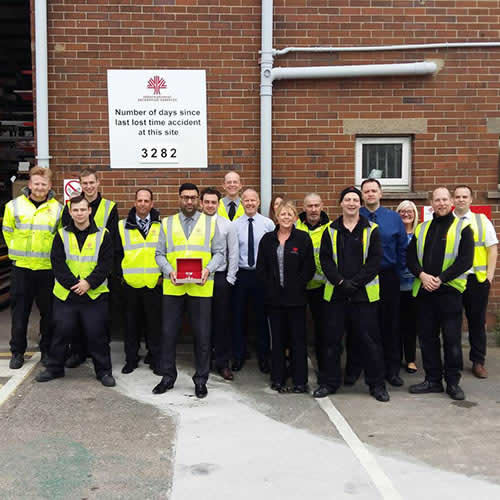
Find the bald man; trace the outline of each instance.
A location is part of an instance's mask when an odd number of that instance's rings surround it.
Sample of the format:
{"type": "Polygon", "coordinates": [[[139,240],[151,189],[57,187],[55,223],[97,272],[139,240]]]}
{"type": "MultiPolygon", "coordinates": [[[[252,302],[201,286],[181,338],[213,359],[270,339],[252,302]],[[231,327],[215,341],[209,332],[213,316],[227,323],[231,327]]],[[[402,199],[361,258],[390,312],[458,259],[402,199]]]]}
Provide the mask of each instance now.
{"type": "Polygon", "coordinates": [[[453,400],[464,400],[465,395],[459,384],[463,367],[461,340],[462,312],[462,295],[466,287],[466,271],[472,266],[474,251],[473,231],[465,220],[454,217],[452,210],[452,199],[449,190],[443,186],[432,191],[431,205],[434,212],[432,221],[425,221],[418,225],[407,250],[407,264],[409,269],[416,278],[413,285],[413,295],[417,301],[417,327],[426,379],[421,383],[410,386],[409,392],[413,394],[439,393],[444,391],[442,383],[443,373],[447,386],[446,392],[453,400]],[[440,350],[440,334],[442,334],[444,354],[444,367],[440,350]]]}

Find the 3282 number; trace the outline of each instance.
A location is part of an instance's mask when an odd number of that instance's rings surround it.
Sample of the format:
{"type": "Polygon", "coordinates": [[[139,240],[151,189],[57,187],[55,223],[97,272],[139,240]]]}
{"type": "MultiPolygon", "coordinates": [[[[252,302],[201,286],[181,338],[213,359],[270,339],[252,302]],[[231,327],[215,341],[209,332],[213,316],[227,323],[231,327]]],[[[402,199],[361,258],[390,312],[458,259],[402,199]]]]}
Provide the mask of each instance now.
{"type": "Polygon", "coordinates": [[[141,158],[145,160],[150,159],[156,160],[163,159],[177,159],[177,149],[174,147],[160,147],[162,148],[154,147],[145,147],[141,149],[141,158]]]}

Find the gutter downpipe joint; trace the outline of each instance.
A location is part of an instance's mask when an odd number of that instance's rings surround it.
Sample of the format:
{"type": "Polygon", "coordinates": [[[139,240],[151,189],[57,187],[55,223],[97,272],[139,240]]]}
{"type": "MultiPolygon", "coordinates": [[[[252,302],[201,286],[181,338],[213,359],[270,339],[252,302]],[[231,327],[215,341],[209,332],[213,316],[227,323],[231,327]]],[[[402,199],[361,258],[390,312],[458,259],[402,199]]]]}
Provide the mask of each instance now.
{"type": "Polygon", "coordinates": [[[35,0],[35,56],[36,94],[36,130],[37,152],[36,159],[39,166],[47,168],[50,166],[49,143],[48,112],[48,73],[47,50],[47,0],[35,0]]]}

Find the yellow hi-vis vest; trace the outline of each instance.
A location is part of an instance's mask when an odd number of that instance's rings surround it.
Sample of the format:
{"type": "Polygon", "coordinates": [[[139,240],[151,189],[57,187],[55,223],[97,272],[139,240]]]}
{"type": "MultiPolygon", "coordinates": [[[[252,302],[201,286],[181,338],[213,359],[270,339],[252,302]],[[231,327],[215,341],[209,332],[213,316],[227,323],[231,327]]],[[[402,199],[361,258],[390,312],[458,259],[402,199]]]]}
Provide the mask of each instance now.
{"type": "MultiPolygon", "coordinates": [[[[59,233],[63,242],[66,256],[66,264],[74,276],[79,279],[84,279],[90,275],[97,265],[99,252],[104,236],[107,231],[105,228],[100,228],[98,232],[89,234],[86,239],[80,251],[78,243],[75,234],[62,228],[59,233]]],[[[87,295],[94,300],[103,293],[108,291],[107,279],[96,288],[87,290],[87,295]]],[[[53,294],[62,301],[66,300],[70,291],[62,286],[56,279],[53,290],[53,294]]]]}
{"type": "MultiPolygon", "coordinates": [[[[222,199],[220,199],[219,204],[218,211],[218,215],[219,215],[229,220],[229,216],[226,210],[226,208],[222,199]]],[[[234,221],[240,217],[244,214],[244,209],[240,199],[240,202],[236,210],[233,220],[234,221]]]]}
{"type": "MultiPolygon", "coordinates": [[[[449,227],[446,238],[445,255],[443,260],[442,271],[444,271],[452,265],[456,259],[458,253],[462,230],[470,224],[463,219],[454,218],[453,222],[449,227]]],[[[432,221],[428,220],[419,224],[415,230],[415,234],[417,249],[417,258],[421,267],[423,267],[423,260],[426,236],[432,221]]],[[[452,287],[463,293],[466,287],[466,275],[464,274],[444,284],[452,287]]],[[[417,276],[413,283],[412,295],[416,297],[421,286],[421,281],[417,276]]]]}
{"type": "Polygon", "coordinates": [[[115,202],[102,198],[94,216],[94,221],[98,228],[105,228],[107,224],[111,211],[115,205],[115,202]]]}
{"type": "MultiPolygon", "coordinates": [[[[162,226],[166,240],[166,257],[171,266],[177,271],[177,258],[202,258],[202,268],[205,268],[211,260],[211,243],[215,233],[216,223],[216,218],[201,214],[193,229],[188,240],[186,237],[180,221],[179,213],[163,219],[162,226]]],[[[167,275],[163,281],[163,294],[176,296],[187,295],[199,297],[212,297],[214,284],[213,275],[211,275],[204,285],[194,284],[189,284],[174,285],[167,275]]]]}
{"type": "Polygon", "coordinates": [[[473,270],[478,282],[484,282],[487,278],[487,268],[488,258],[487,247],[485,246],[486,226],[486,216],[482,214],[473,213],[470,223],[471,228],[474,234],[474,249],[473,270]]]}
{"type": "Polygon", "coordinates": [[[312,241],[314,252],[314,256],[316,269],[314,277],[309,281],[306,288],[308,290],[320,288],[325,283],[326,279],[322,271],[320,261],[320,248],[322,236],[324,231],[329,225],[325,224],[316,228],[317,229],[310,230],[305,222],[298,220],[296,224],[296,229],[304,231],[308,233],[312,241]]]}
{"type": "Polygon", "coordinates": [[[26,195],[22,194],[9,202],[5,209],[2,229],[5,241],[8,247],[9,258],[13,261],[15,266],[34,270],[46,270],[51,269],[50,254],[53,240],[60,223],[62,206],[55,198],[51,198],[37,208],[26,195]]]}
{"type": "Polygon", "coordinates": [[[161,226],[161,222],[152,222],[145,240],[138,229],[127,229],[125,219],[119,221],[119,232],[124,252],[124,257],[121,263],[123,274],[123,278],[128,285],[134,288],[140,288],[147,287],[151,289],[155,287],[161,274],[160,269],[155,260],[155,253],[160,234],[161,226]]]}
{"type": "MultiPolygon", "coordinates": [[[[369,222],[369,227],[365,227],[363,230],[362,242],[363,252],[363,264],[365,263],[367,258],[370,244],[371,235],[373,231],[378,225],[372,222],[369,222]]],[[[373,302],[378,301],[380,297],[379,279],[378,274],[375,278],[365,285],[365,287],[369,302],[373,302]]],[[[330,225],[330,235],[332,243],[333,259],[337,265],[338,264],[337,241],[338,231],[330,225]]],[[[331,301],[334,289],[334,285],[327,280],[325,286],[323,298],[327,301],[331,301]]]]}

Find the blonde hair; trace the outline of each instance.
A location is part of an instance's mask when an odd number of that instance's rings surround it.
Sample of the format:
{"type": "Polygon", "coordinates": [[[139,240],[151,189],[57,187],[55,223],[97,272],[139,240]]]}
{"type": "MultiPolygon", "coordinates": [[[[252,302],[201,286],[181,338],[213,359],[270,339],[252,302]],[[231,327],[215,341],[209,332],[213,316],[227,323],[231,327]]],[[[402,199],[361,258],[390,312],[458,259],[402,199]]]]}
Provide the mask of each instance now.
{"type": "Polygon", "coordinates": [[[30,180],[35,175],[43,177],[49,181],[50,182],[51,182],[52,176],[52,171],[48,168],[37,166],[35,166],[29,170],[29,176],[30,180]]]}
{"type": "Polygon", "coordinates": [[[403,209],[411,209],[414,213],[414,218],[412,230],[412,233],[414,233],[419,220],[418,211],[416,206],[412,201],[408,200],[403,200],[398,206],[396,210],[399,215],[399,211],[403,209]]]}
{"type": "Polygon", "coordinates": [[[278,217],[282,210],[287,209],[291,211],[294,215],[296,218],[298,215],[298,211],[294,202],[290,200],[284,199],[279,205],[275,213],[276,217],[278,217]]]}

